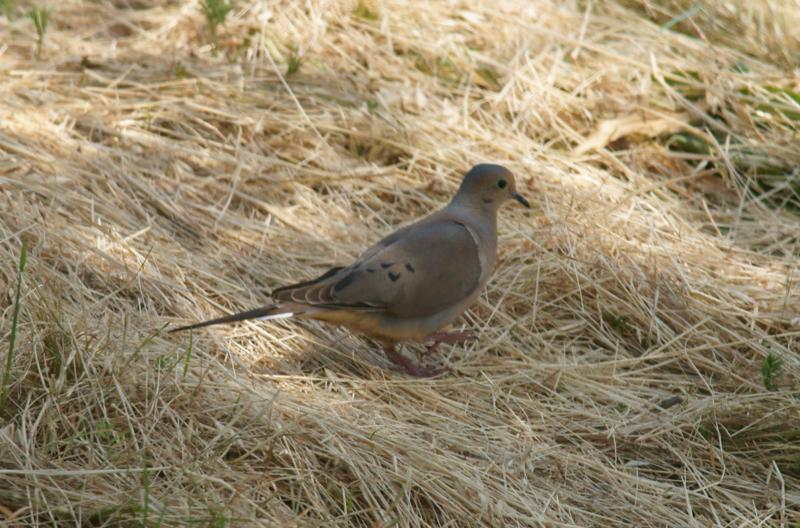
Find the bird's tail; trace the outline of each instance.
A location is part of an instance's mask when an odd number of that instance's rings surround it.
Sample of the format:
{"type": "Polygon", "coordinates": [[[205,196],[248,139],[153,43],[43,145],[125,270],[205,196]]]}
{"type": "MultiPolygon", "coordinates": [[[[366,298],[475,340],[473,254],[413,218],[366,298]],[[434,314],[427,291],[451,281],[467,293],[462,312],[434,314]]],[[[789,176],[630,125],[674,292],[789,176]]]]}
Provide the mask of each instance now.
{"type": "Polygon", "coordinates": [[[264,320],[269,320],[287,318],[300,314],[293,311],[293,306],[281,304],[272,304],[250,310],[189,325],[176,328],[169,331],[169,333],[200,328],[208,326],[255,319],[264,320]]]}

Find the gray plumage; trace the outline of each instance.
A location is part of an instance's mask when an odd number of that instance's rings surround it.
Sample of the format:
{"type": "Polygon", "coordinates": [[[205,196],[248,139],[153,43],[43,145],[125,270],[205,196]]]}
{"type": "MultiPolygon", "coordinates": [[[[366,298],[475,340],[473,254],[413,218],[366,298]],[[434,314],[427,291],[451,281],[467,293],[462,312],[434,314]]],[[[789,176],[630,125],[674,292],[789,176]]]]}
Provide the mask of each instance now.
{"type": "Polygon", "coordinates": [[[500,165],[482,164],[474,167],[466,174],[457,193],[446,207],[389,235],[369,248],[352,265],[332,269],[315,279],[277,289],[270,294],[275,303],[264,307],[171,330],[176,331],[248,319],[271,319],[285,317],[309,318],[344,326],[382,342],[390,359],[404,367],[407,372],[417,375],[429,375],[437,372],[417,366],[393,349],[393,344],[405,341],[422,341],[433,336],[434,344],[464,340],[454,334],[436,334],[437,331],[451,323],[471,305],[484,287],[494,269],[497,251],[496,217],[499,206],[513,198],[529,208],[528,202],[517,193],[514,178],[510,171],[500,165]]]}

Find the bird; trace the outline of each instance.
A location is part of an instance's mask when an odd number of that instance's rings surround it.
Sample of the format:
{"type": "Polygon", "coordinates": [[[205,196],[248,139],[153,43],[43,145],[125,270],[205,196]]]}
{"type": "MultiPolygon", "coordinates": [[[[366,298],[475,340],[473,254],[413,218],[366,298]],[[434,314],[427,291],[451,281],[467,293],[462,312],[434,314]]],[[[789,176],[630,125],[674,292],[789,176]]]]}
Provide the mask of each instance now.
{"type": "Polygon", "coordinates": [[[185,331],[220,324],[254,319],[269,320],[288,318],[311,319],[342,326],[356,333],[366,335],[381,344],[387,358],[408,375],[422,377],[437,376],[442,370],[420,365],[397,350],[397,345],[407,342],[433,342],[427,349],[430,353],[441,343],[459,343],[477,338],[472,331],[440,331],[459,317],[479,296],[493,273],[497,257],[497,218],[500,207],[511,199],[530,209],[529,201],[518,193],[513,173],[502,165],[483,163],[474,166],[465,174],[456,193],[445,207],[393,232],[370,247],[348,266],[334,267],[314,279],[277,288],[269,294],[273,302],[261,307],[173,329],[169,332],[185,331]]]}

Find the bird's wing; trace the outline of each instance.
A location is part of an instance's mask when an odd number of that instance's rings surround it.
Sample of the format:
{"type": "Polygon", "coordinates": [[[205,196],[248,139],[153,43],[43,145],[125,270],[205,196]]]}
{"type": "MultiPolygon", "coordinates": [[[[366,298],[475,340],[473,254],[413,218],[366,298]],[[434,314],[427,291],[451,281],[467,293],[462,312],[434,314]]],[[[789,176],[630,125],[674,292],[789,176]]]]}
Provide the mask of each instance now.
{"type": "Polygon", "coordinates": [[[314,306],[386,312],[398,317],[424,317],[433,315],[465,300],[479,287],[482,273],[477,241],[465,225],[451,219],[441,218],[437,220],[412,225],[388,237],[369,249],[353,264],[345,268],[331,270],[317,279],[277,290],[273,294],[274,301],[301,303],[314,306]]]}

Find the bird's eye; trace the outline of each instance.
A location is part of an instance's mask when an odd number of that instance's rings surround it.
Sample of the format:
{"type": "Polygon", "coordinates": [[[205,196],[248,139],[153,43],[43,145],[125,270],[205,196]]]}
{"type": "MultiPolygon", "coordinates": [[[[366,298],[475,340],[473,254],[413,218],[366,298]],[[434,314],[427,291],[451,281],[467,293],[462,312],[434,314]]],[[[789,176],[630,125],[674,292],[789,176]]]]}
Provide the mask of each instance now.
{"type": "Polygon", "coordinates": [[[502,179],[500,179],[499,181],[498,179],[497,185],[500,189],[504,189],[507,185],[507,184],[506,180],[502,179]]]}

